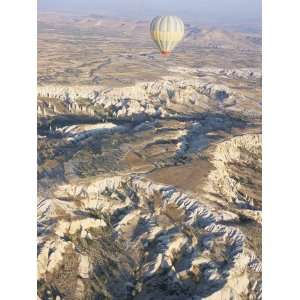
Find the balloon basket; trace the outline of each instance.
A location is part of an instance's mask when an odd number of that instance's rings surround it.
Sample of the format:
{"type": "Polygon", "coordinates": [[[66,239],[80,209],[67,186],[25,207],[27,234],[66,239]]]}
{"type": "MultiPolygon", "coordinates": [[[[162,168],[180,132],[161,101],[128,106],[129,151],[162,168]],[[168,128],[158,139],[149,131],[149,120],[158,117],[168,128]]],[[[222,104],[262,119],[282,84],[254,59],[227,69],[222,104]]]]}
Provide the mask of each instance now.
{"type": "Polygon", "coordinates": [[[162,57],[166,57],[170,56],[171,52],[167,51],[163,51],[160,53],[162,57]]]}

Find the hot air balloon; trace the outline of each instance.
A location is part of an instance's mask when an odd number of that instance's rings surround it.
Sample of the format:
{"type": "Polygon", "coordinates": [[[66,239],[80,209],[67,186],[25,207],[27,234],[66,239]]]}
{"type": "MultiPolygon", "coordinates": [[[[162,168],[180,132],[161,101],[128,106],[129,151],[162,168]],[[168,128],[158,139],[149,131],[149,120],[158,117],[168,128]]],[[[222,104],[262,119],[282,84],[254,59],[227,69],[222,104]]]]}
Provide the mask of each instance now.
{"type": "Polygon", "coordinates": [[[184,23],[179,17],[175,16],[156,16],[152,21],[150,26],[150,30],[151,36],[153,40],[156,44],[160,50],[161,54],[164,56],[168,56],[176,46],[182,39],[184,35],[184,23]]]}

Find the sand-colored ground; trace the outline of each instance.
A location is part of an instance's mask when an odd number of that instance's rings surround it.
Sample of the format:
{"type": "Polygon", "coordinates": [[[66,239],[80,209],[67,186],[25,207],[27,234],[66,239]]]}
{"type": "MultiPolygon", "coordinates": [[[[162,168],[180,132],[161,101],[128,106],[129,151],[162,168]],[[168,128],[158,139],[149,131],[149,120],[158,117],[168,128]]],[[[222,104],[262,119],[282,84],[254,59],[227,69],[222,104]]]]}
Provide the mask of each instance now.
{"type": "Polygon", "coordinates": [[[213,166],[206,160],[200,160],[200,159],[184,165],[167,167],[161,169],[157,169],[147,175],[148,178],[156,182],[174,186],[182,190],[186,191],[190,191],[197,194],[201,193],[203,184],[207,178],[209,172],[213,166]]]}

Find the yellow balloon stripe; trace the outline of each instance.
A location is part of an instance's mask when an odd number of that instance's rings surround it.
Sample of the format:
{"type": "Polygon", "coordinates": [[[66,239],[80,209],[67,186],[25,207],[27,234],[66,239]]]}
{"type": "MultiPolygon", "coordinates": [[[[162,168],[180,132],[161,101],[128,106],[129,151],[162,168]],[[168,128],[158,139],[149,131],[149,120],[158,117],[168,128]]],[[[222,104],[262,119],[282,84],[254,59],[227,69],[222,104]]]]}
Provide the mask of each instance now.
{"type": "Polygon", "coordinates": [[[178,41],[182,39],[184,34],[183,32],[163,32],[155,31],[151,33],[154,40],[174,41],[178,41]]]}

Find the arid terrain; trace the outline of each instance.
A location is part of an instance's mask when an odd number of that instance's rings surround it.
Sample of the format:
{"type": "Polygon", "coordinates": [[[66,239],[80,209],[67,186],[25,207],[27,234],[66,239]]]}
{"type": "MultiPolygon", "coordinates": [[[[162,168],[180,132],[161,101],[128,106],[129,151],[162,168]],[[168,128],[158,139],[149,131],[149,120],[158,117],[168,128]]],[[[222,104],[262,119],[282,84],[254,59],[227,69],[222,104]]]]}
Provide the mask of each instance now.
{"type": "Polygon", "coordinates": [[[201,300],[252,300],[261,299],[261,39],[259,33],[228,31],[221,28],[199,27],[187,23],[185,38],[169,58],[162,58],[150,38],[147,20],[143,21],[116,19],[97,15],[79,16],[40,13],[38,19],[38,93],[37,97],[38,127],[38,298],[44,300],[110,299],[115,300],[201,300]]]}

